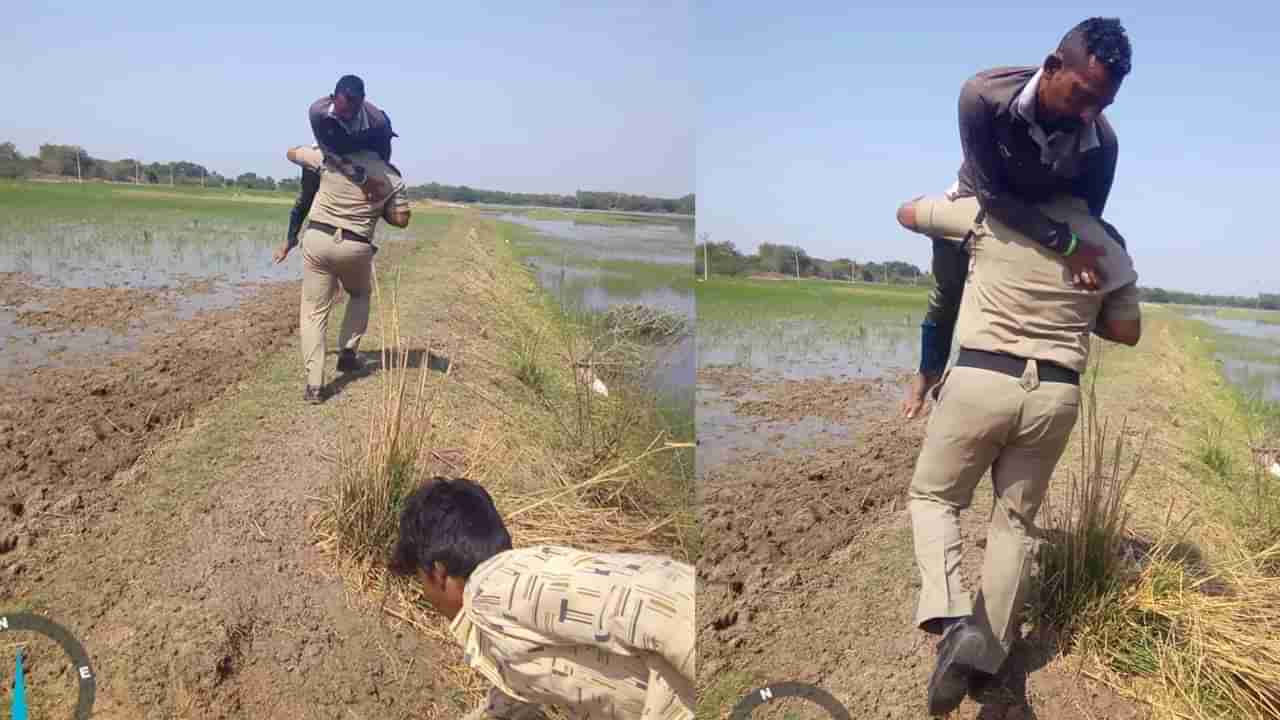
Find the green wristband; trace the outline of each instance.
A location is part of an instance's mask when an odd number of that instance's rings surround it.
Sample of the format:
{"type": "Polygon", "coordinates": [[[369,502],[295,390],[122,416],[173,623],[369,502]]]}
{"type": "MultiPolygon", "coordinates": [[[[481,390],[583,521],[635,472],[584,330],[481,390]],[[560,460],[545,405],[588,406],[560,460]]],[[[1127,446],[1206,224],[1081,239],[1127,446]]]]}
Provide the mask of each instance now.
{"type": "Polygon", "coordinates": [[[1073,231],[1071,234],[1071,240],[1069,245],[1065,252],[1063,253],[1064,257],[1072,255],[1076,250],[1079,243],[1078,237],[1073,231]]]}

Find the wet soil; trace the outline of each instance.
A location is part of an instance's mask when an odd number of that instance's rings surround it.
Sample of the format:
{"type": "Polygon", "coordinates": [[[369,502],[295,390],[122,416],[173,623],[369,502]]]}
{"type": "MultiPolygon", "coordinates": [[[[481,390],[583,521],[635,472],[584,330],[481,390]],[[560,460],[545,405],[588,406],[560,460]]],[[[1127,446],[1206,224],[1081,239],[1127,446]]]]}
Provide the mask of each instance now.
{"type": "MultiPolygon", "coordinates": [[[[704,548],[699,564],[698,634],[700,691],[707,717],[725,717],[738,695],[753,687],[789,680],[815,684],[831,692],[857,718],[925,718],[926,683],[933,668],[935,638],[913,628],[918,581],[905,498],[927,422],[903,420],[899,411],[906,375],[877,381],[820,380],[784,382],[743,369],[699,371],[700,415],[707,395],[714,406],[734,402],[733,421],[741,428],[764,427],[778,435],[757,449],[715,453],[719,461],[705,467],[700,508],[704,548]],[[805,448],[785,442],[790,428],[802,428],[816,416],[843,427],[845,432],[817,434],[805,448]]],[[[997,685],[974,693],[954,716],[985,719],[1127,718],[1141,716],[1135,704],[1077,674],[1069,658],[1060,657],[1054,636],[1027,626],[997,685]]],[[[965,546],[964,573],[971,583],[978,579],[991,500],[989,483],[983,483],[973,507],[961,515],[965,546]]],[[[768,706],[752,716],[784,717],[784,708],[768,706]]],[[[732,432],[703,442],[700,429],[700,454],[707,442],[731,442],[732,432]]],[[[790,718],[818,717],[809,710],[787,709],[790,718]]]]}
{"type": "MultiPolygon", "coordinates": [[[[301,403],[302,373],[284,398],[262,397],[252,414],[232,419],[248,428],[243,442],[202,463],[203,441],[214,429],[212,411],[264,386],[264,363],[288,373],[296,364],[298,282],[255,287],[238,307],[200,312],[189,319],[147,324],[137,351],[99,355],[85,367],[42,368],[0,375],[0,608],[39,610],[72,631],[90,652],[98,681],[94,718],[415,718],[458,692],[442,681],[437,661],[448,655],[414,630],[396,623],[348,588],[316,546],[308,523],[317,498],[332,475],[339,442],[377,396],[377,384],[366,374],[347,377],[340,392],[320,407],[301,403]],[[156,474],[163,467],[182,468],[177,476],[156,474]]],[[[442,295],[429,312],[433,335],[452,337],[448,249],[432,257],[444,263],[431,279],[442,295]]],[[[394,266],[405,253],[385,246],[378,259],[380,267],[394,266]]],[[[126,292],[114,306],[122,312],[137,298],[126,292]]],[[[41,687],[48,668],[28,684],[41,687]]],[[[53,301],[75,303],[78,292],[53,301]]],[[[0,702],[7,706],[8,688],[0,688],[0,702]]]]}

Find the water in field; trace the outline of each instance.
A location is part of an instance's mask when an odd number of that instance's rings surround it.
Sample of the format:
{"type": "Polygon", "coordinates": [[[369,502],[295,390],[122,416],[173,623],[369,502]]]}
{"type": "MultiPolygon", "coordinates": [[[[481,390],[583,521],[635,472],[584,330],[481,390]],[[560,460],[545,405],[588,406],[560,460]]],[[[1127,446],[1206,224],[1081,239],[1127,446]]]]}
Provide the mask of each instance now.
{"type": "MultiPolygon", "coordinates": [[[[538,220],[521,213],[497,212],[499,218],[528,230],[518,239],[526,264],[533,270],[541,285],[566,308],[598,312],[617,306],[635,304],[661,309],[685,318],[691,331],[696,317],[692,283],[693,223],[654,223],[628,222],[623,224],[601,225],[563,220],[538,220]]],[[[692,418],[696,366],[692,334],[657,350],[652,384],[664,399],[692,418]]]]}
{"type": "Polygon", "coordinates": [[[760,399],[761,392],[785,379],[803,381],[833,380],[855,382],[878,379],[896,380],[919,366],[920,325],[926,305],[925,293],[918,289],[834,285],[816,281],[794,284],[789,280],[728,281],[713,279],[699,290],[697,349],[700,377],[697,390],[699,452],[697,457],[698,473],[756,452],[802,454],[816,446],[849,442],[853,428],[814,416],[785,421],[739,414],[737,402],[760,399]]]}
{"type": "Polygon", "coordinates": [[[1190,316],[1206,323],[1225,334],[1226,338],[1218,343],[1217,355],[1226,379],[1247,394],[1271,402],[1280,402],[1280,312],[1241,313],[1241,317],[1223,317],[1215,310],[1201,309],[1188,312],[1190,316]]]}
{"type": "Polygon", "coordinates": [[[772,316],[746,318],[736,321],[700,321],[698,328],[698,357],[700,367],[734,366],[769,372],[796,379],[827,377],[873,378],[914,367],[918,363],[921,314],[908,311],[867,308],[856,311],[844,311],[832,318],[772,316]]]}
{"type": "MultiPolygon", "coordinates": [[[[165,292],[170,304],[144,312],[132,322],[135,327],[161,317],[187,318],[203,310],[234,306],[258,284],[295,280],[301,276],[300,253],[296,247],[284,263],[273,265],[272,254],[285,238],[291,206],[289,196],[282,193],[275,202],[234,197],[233,191],[196,191],[95,184],[0,183],[0,276],[11,288],[6,304],[0,304],[0,330],[6,345],[0,356],[0,370],[62,364],[60,352],[73,354],[93,349],[127,349],[134,346],[137,332],[117,333],[98,328],[64,331],[24,326],[17,318],[21,311],[48,309],[35,299],[21,295],[25,286],[44,289],[119,288],[165,292]]],[[[377,231],[378,244],[395,241],[403,232],[384,224],[377,231]]]]}

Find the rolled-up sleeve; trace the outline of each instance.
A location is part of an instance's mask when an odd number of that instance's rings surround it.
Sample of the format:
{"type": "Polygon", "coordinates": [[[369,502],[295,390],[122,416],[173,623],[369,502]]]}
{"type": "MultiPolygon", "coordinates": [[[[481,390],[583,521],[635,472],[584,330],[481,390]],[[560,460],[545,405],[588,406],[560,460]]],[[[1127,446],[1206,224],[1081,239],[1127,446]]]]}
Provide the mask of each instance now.
{"type": "Polygon", "coordinates": [[[296,146],[288,150],[287,157],[293,163],[305,169],[318,173],[323,169],[324,163],[324,154],[317,146],[296,146]]]}

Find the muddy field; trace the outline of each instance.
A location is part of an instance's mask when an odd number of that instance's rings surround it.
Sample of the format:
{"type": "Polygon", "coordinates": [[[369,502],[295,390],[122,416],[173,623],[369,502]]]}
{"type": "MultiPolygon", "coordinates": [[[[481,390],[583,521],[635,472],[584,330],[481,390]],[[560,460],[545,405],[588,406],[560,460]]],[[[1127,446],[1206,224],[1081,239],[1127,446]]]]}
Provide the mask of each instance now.
{"type": "MultiPolygon", "coordinates": [[[[765,446],[728,452],[721,462],[704,467],[704,497],[700,509],[705,550],[699,564],[698,635],[703,717],[723,717],[746,689],[784,680],[807,682],[827,689],[858,718],[924,718],[925,686],[932,668],[934,639],[911,627],[918,582],[905,500],[926,422],[903,420],[899,410],[906,374],[873,380],[822,379],[790,382],[746,369],[712,369],[699,372],[700,414],[708,405],[737,429],[777,434],[765,446]],[[845,432],[820,432],[808,444],[783,444],[782,439],[816,417],[827,426],[843,426],[845,432]]],[[[957,717],[995,719],[1135,717],[1135,707],[1102,687],[1082,680],[1055,652],[1055,638],[1033,635],[1017,646],[998,687],[980,689],[960,710],[957,717]]],[[[980,487],[974,506],[961,517],[966,544],[965,573],[970,582],[978,578],[990,496],[989,484],[980,487]]],[[[792,718],[825,717],[794,704],[757,710],[756,715],[792,718]]],[[[726,430],[722,438],[742,436],[726,430]]]]}
{"type": "MultiPolygon", "coordinates": [[[[109,509],[110,488],[163,430],[179,428],[191,412],[249,374],[261,358],[293,340],[297,331],[298,283],[270,284],[244,290],[248,296],[239,307],[202,312],[187,320],[175,319],[175,295],[200,291],[199,285],[164,291],[111,288],[40,289],[21,278],[8,277],[0,285],[0,304],[37,301],[45,310],[17,310],[18,323],[39,329],[73,334],[102,330],[125,336],[133,349],[123,352],[63,351],[56,357],[64,366],[14,370],[0,374],[0,498],[6,511],[0,514],[0,548],[21,549],[39,544],[50,519],[73,516],[88,519],[109,509]]],[[[0,557],[0,573],[15,575],[26,571],[28,562],[0,557]]]]}

